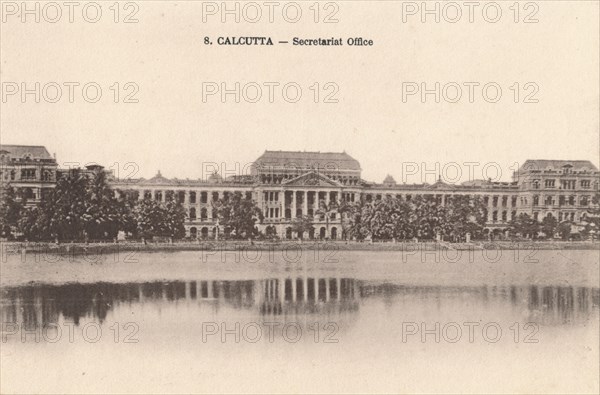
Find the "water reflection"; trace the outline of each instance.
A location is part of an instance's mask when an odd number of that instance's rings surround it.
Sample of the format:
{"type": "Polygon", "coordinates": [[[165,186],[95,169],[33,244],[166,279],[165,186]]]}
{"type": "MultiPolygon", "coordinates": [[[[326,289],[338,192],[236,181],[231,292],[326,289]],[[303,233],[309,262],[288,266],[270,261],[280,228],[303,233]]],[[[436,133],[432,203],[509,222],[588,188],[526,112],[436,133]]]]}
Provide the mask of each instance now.
{"type": "Polygon", "coordinates": [[[19,323],[29,330],[57,322],[61,319],[79,324],[83,317],[103,322],[111,310],[119,306],[157,306],[161,303],[172,304],[181,301],[196,301],[201,304],[211,304],[218,308],[227,307],[247,312],[258,317],[277,316],[283,315],[292,317],[318,315],[335,318],[345,314],[358,314],[361,305],[374,300],[382,300],[387,307],[399,304],[423,305],[429,309],[433,305],[439,312],[454,306],[465,308],[475,301],[487,308],[496,309],[510,307],[526,311],[533,320],[549,325],[561,325],[586,320],[600,304],[600,293],[598,288],[549,286],[484,286],[476,287],[418,286],[390,283],[372,282],[348,278],[295,277],[237,281],[188,281],[129,283],[105,283],[50,285],[42,284],[3,288],[1,292],[0,317],[3,322],[19,323]],[[460,300],[469,300],[467,304],[461,304],[460,300]]]}

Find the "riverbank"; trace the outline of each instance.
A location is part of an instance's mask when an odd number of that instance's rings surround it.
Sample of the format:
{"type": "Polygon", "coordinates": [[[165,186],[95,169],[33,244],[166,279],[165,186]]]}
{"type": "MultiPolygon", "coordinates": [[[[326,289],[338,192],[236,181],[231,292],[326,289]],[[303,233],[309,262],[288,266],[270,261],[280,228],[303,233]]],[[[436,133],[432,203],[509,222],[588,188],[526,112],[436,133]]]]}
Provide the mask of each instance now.
{"type": "Polygon", "coordinates": [[[566,242],[562,241],[532,241],[528,240],[512,241],[499,241],[487,242],[477,241],[469,243],[429,242],[372,242],[320,241],[279,241],[275,242],[265,241],[213,241],[191,242],[159,243],[124,242],[114,243],[64,243],[60,244],[52,243],[22,242],[0,242],[3,255],[25,253],[67,255],[74,256],[111,254],[117,252],[166,252],[189,251],[269,251],[298,250],[365,251],[409,251],[422,250],[426,251],[449,250],[514,250],[518,249],[533,250],[600,250],[600,243],[589,241],[566,242]]]}

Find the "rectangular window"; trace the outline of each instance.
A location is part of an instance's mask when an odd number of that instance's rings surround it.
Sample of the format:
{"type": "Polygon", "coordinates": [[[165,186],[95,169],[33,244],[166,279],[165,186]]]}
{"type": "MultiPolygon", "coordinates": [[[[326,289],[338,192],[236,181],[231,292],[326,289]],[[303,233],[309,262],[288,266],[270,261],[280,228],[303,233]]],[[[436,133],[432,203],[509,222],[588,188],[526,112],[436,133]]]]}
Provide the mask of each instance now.
{"type": "Polygon", "coordinates": [[[36,176],[36,170],[34,169],[22,169],[21,172],[21,180],[35,180],[36,176]]]}
{"type": "Polygon", "coordinates": [[[561,188],[564,189],[575,189],[576,184],[575,180],[562,180],[561,183],[561,188]]]}

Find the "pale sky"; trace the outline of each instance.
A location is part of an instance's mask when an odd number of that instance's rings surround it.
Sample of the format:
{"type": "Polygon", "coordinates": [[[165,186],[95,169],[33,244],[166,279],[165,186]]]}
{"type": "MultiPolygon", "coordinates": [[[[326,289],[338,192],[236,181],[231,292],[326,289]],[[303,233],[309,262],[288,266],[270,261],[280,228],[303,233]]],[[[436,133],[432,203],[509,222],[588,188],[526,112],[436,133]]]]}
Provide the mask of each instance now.
{"type": "MultiPolygon", "coordinates": [[[[1,143],[43,145],[61,162],[96,162],[109,166],[117,162],[123,175],[127,161],[139,165],[137,176],[152,177],[159,168],[164,176],[195,179],[202,176],[202,162],[225,162],[230,169],[255,159],[266,150],[346,151],[361,163],[364,179],[381,182],[388,172],[401,181],[403,162],[427,163],[429,168],[451,162],[497,162],[506,172],[501,179],[509,180],[509,168],[528,159],[584,159],[599,163],[599,6],[597,1],[538,1],[537,23],[525,24],[521,20],[534,9],[520,9],[520,23],[513,22],[512,2],[502,2],[502,20],[489,24],[476,9],[472,24],[464,14],[458,23],[420,21],[418,14],[403,22],[401,2],[338,1],[337,23],[314,23],[310,3],[302,3],[303,16],[299,23],[287,23],[276,9],[274,22],[220,22],[218,14],[203,22],[201,2],[138,1],[137,24],[113,23],[112,1],[102,2],[103,14],[98,24],[83,21],[80,8],[75,10],[74,22],[69,24],[66,7],[58,23],[20,21],[18,14],[2,12],[6,21],[1,24],[1,77],[4,94],[9,83],[26,84],[76,82],[74,103],[69,103],[67,86],[59,103],[35,102],[31,94],[23,104],[19,95],[7,96],[1,110],[1,143]],[[276,87],[274,104],[267,101],[268,87],[264,87],[262,101],[234,103],[232,95],[224,104],[217,95],[202,99],[203,83],[233,84],[297,83],[304,93],[298,103],[288,103],[276,87]],[[431,94],[423,104],[417,94],[402,102],[402,82],[436,84],[478,82],[473,103],[469,103],[465,86],[459,103],[435,103],[431,94]],[[373,47],[292,47],[292,38],[360,37],[373,39],[373,47]],[[218,46],[217,36],[271,36],[275,46],[218,46]],[[84,102],[80,87],[89,82],[99,83],[103,96],[97,104],[84,102]],[[479,88],[490,81],[503,88],[499,103],[486,103],[479,88]],[[122,103],[127,81],[138,85],[137,103],[122,103]],[[539,86],[538,103],[523,103],[528,81],[539,86]],[[325,83],[336,83],[338,103],[323,103],[325,83]],[[120,103],[114,103],[111,85],[120,82],[120,103]],[[321,84],[320,103],[314,103],[311,85],[321,84]],[[519,103],[514,103],[514,83],[519,82],[519,103]],[[214,45],[204,45],[203,37],[209,36],[214,45]]],[[[121,8],[120,19],[133,10],[121,8]]]]}

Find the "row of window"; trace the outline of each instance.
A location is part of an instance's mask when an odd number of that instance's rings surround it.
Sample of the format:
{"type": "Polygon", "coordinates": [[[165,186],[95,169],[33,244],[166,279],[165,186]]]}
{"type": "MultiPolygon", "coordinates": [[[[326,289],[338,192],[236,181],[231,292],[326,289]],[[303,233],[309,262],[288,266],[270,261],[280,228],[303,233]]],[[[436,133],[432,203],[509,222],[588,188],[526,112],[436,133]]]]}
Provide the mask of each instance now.
{"type": "MultiPolygon", "coordinates": [[[[187,203],[196,204],[198,201],[202,204],[208,204],[209,192],[202,192],[198,193],[190,191],[187,203]]],[[[176,193],[173,191],[165,191],[164,200],[169,201],[176,200],[177,202],[184,203],[186,202],[186,191],[179,191],[176,193]]],[[[144,191],[143,194],[144,199],[153,199],[157,201],[163,201],[163,191],[144,191]]],[[[220,199],[219,192],[213,192],[210,194],[212,202],[220,199]]],[[[233,192],[224,191],[222,196],[224,199],[228,199],[233,192]]],[[[253,193],[249,192],[245,192],[246,199],[251,199],[253,193]]]]}
{"type": "MultiPolygon", "coordinates": [[[[560,180],[561,189],[569,189],[573,190],[577,188],[577,184],[576,180],[560,180]]],[[[556,179],[545,179],[544,182],[544,188],[551,189],[556,187],[556,179]]],[[[591,189],[591,180],[580,180],[580,187],[583,189],[591,189]]],[[[534,189],[540,189],[540,180],[534,180],[532,184],[534,189]]]]}
{"type": "MultiPolygon", "coordinates": [[[[502,211],[501,214],[501,221],[505,222],[508,221],[508,212],[506,211],[502,211]]],[[[492,214],[492,222],[497,222],[499,219],[498,214],[500,213],[497,211],[493,211],[492,214]]],[[[516,218],[517,212],[513,210],[510,214],[510,220],[514,220],[516,218]]]]}
{"type": "MultiPolygon", "coordinates": [[[[338,192],[333,191],[327,192],[310,191],[305,193],[301,193],[295,197],[296,204],[303,204],[306,197],[308,204],[313,205],[316,199],[321,200],[326,200],[328,192],[331,201],[337,201],[338,192]]],[[[274,191],[264,191],[263,194],[263,201],[270,202],[278,202],[280,197],[280,192],[274,191]]],[[[289,191],[284,194],[285,198],[285,204],[291,204],[293,198],[293,192],[289,191]]],[[[354,193],[343,193],[342,197],[348,201],[354,201],[354,193]]]]}
{"type": "MultiPolygon", "coordinates": [[[[200,218],[203,222],[204,221],[208,219],[208,211],[205,207],[200,210],[200,218]]],[[[191,207],[188,214],[189,218],[189,219],[193,220],[197,219],[197,213],[196,209],[192,207],[192,209],[191,207]]],[[[212,218],[216,218],[217,215],[215,210],[212,210],[212,218]]]]}
{"type": "MultiPolygon", "coordinates": [[[[281,218],[280,216],[281,212],[279,208],[275,207],[276,208],[266,208],[263,213],[266,219],[276,219],[281,218]]],[[[329,216],[329,220],[336,220],[338,217],[336,212],[332,211],[326,214],[319,212],[317,217],[320,221],[324,221],[327,215],[329,216]]],[[[300,218],[305,214],[301,208],[296,208],[295,218],[300,218]]],[[[285,219],[292,219],[292,209],[285,209],[285,219]]],[[[313,218],[315,215],[314,209],[308,208],[306,215],[309,217],[313,218]]]]}
{"type": "MultiPolygon", "coordinates": [[[[548,206],[552,206],[558,203],[558,206],[563,206],[567,205],[574,206],[576,205],[576,200],[577,200],[575,196],[559,196],[557,202],[554,196],[549,195],[544,198],[544,205],[548,206]]],[[[591,199],[587,196],[581,196],[579,199],[579,204],[582,206],[589,206],[591,199]]],[[[540,206],[540,195],[533,195],[533,206],[540,206]]]]}
{"type": "MultiPolygon", "coordinates": [[[[38,174],[36,169],[21,169],[20,174],[20,178],[17,180],[17,170],[12,170],[8,171],[0,170],[0,179],[4,179],[5,181],[37,181],[37,174],[38,174]]],[[[41,181],[53,181],[53,172],[49,170],[41,171],[41,181]]]]}
{"type": "MultiPolygon", "coordinates": [[[[575,212],[565,213],[559,212],[558,215],[558,221],[566,221],[570,220],[571,221],[575,221],[575,212]]],[[[539,212],[534,212],[533,215],[533,219],[537,221],[541,220],[540,219],[539,216],[539,212]]],[[[548,213],[547,216],[551,217],[553,213],[548,213]]],[[[583,219],[585,214],[580,217],[583,219]]]]}

